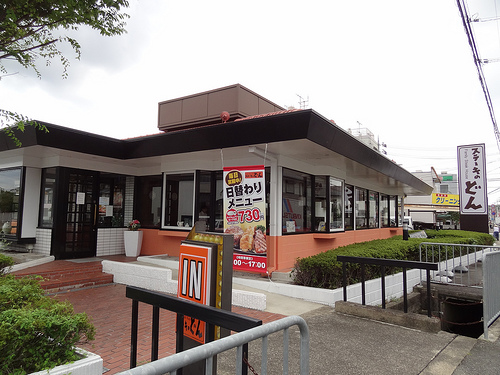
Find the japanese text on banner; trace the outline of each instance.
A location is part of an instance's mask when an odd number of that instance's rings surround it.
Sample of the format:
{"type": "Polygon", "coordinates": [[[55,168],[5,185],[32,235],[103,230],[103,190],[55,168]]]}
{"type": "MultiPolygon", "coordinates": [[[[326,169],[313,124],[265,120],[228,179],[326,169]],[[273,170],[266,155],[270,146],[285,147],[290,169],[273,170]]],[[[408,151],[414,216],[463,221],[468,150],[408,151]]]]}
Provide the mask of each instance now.
{"type": "Polygon", "coordinates": [[[478,145],[458,146],[459,172],[460,198],[460,214],[483,214],[487,213],[487,199],[485,148],[483,143],[478,145]]]}
{"type": "Polygon", "coordinates": [[[234,246],[233,263],[234,269],[247,271],[262,272],[267,270],[267,256],[265,194],[265,173],[264,166],[250,166],[248,167],[236,167],[224,168],[224,231],[234,235],[234,246]]]}

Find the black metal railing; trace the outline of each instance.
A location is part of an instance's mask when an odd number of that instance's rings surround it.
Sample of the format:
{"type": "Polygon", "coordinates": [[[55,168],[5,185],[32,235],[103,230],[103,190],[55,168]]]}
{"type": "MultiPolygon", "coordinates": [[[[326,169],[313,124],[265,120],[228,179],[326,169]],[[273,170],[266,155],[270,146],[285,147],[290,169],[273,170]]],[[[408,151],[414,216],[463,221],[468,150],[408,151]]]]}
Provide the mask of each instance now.
{"type": "MultiPolygon", "coordinates": [[[[187,316],[204,321],[209,325],[208,332],[214,332],[214,327],[218,326],[232,331],[239,332],[262,325],[262,321],[260,320],[202,304],[137,287],[126,286],[126,297],[133,299],[132,300],[131,349],[130,354],[130,368],[135,368],[137,364],[138,309],[139,307],[139,302],[145,303],[153,306],[152,323],[151,361],[158,360],[159,320],[159,310],[164,309],[177,313],[176,331],[183,333],[183,328],[184,316],[187,316]]],[[[182,339],[177,334],[177,348],[182,351],[183,349],[182,339]]],[[[243,347],[244,358],[248,358],[248,344],[243,347]]],[[[242,373],[247,374],[247,366],[242,363],[242,373]]]]}
{"type": "Polygon", "coordinates": [[[407,277],[406,273],[407,269],[417,269],[426,270],[427,286],[427,295],[428,317],[431,317],[431,301],[430,278],[430,270],[438,271],[438,264],[425,262],[409,261],[375,258],[369,258],[346,256],[337,256],[337,261],[342,262],[343,294],[344,301],[347,301],[347,280],[346,263],[356,263],[361,265],[361,277],[362,299],[362,304],[366,305],[365,272],[365,265],[379,265],[381,270],[381,290],[382,308],[386,309],[385,294],[385,271],[386,267],[398,267],[403,269],[403,286],[404,312],[408,313],[407,277]]]}

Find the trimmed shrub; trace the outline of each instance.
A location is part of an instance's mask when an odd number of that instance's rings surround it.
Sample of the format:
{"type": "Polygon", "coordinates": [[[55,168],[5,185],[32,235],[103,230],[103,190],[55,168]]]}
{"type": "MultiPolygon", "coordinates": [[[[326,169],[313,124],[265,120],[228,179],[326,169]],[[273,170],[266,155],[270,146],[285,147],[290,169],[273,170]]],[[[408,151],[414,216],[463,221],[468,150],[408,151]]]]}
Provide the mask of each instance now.
{"type": "Polygon", "coordinates": [[[0,276],[1,276],[9,272],[11,267],[14,265],[14,261],[13,258],[1,253],[0,254],[0,276]]]}
{"type": "MultiPolygon", "coordinates": [[[[347,256],[373,258],[419,261],[419,243],[426,242],[482,245],[491,246],[495,239],[489,234],[465,231],[447,230],[436,231],[430,230],[425,232],[429,238],[411,238],[405,241],[399,236],[381,240],[376,240],[353,244],[330,250],[310,257],[297,259],[291,274],[293,282],[298,285],[332,289],[340,288],[342,284],[342,264],[336,260],[339,255],[347,256]]],[[[361,265],[348,263],[346,267],[347,281],[350,285],[361,281],[361,265]]],[[[365,280],[380,277],[380,266],[365,266],[365,280]]],[[[399,268],[386,269],[386,274],[401,272],[399,268]]],[[[453,253],[454,249],[450,247],[443,250],[449,252],[448,256],[459,256],[453,253]]]]}
{"type": "Polygon", "coordinates": [[[67,302],[59,302],[45,296],[36,278],[23,278],[17,279],[13,276],[7,275],[0,278],[0,351],[2,358],[0,362],[0,374],[24,374],[47,369],[79,359],[74,346],[80,342],[94,339],[95,330],[85,313],[75,314],[72,305],[67,302]]]}

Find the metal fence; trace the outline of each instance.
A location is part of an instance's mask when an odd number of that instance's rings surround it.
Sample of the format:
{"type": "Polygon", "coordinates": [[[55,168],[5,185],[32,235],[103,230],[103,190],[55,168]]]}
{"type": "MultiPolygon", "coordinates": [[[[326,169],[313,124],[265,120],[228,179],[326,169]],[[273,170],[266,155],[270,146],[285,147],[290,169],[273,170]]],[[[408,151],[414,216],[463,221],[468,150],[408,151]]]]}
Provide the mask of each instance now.
{"type": "Polygon", "coordinates": [[[488,328],[500,315],[500,297],[498,291],[500,284],[500,265],[500,252],[492,252],[484,255],[483,264],[483,314],[484,334],[484,338],[488,340],[488,328]]]}
{"type": "MultiPolygon", "coordinates": [[[[138,318],[139,301],[153,306],[151,341],[151,361],[158,360],[159,324],[159,315],[160,309],[165,309],[177,313],[176,326],[176,348],[179,352],[184,350],[184,341],[180,332],[183,332],[184,322],[184,317],[188,316],[208,323],[208,341],[214,341],[215,325],[230,331],[240,332],[263,324],[261,320],[256,319],[202,304],[197,303],[165,294],[133,286],[127,286],[126,291],[126,296],[132,299],[131,342],[130,361],[130,369],[137,366],[138,318]]],[[[248,345],[243,345],[244,358],[248,358],[248,345]]],[[[241,366],[243,370],[243,375],[247,374],[247,365],[242,361],[241,366]]]]}
{"type": "Polygon", "coordinates": [[[498,246],[490,246],[455,244],[431,243],[420,243],[420,257],[421,261],[437,262],[440,269],[431,276],[431,281],[434,282],[459,285],[483,289],[483,316],[484,338],[488,340],[488,328],[500,315],[500,296],[498,292],[500,285],[500,247],[498,246]]]}
{"type": "Polygon", "coordinates": [[[237,365],[243,361],[243,346],[254,340],[262,338],[262,353],[261,366],[259,374],[263,375],[267,374],[267,364],[268,336],[274,332],[284,331],[283,356],[283,375],[289,375],[288,357],[289,347],[289,328],[295,325],[298,326],[300,333],[300,375],[309,375],[309,329],[304,319],[298,316],[289,316],[277,321],[243,331],[221,339],[184,351],[120,373],[124,375],[156,375],[168,373],[176,375],[178,370],[188,365],[206,359],[205,375],[213,375],[213,362],[214,356],[230,349],[237,348],[236,365],[236,375],[242,375],[242,368],[237,365]]]}
{"type": "MultiPolygon", "coordinates": [[[[390,259],[343,256],[337,256],[337,261],[342,262],[343,296],[343,300],[347,302],[347,286],[346,263],[357,263],[361,265],[362,306],[366,304],[365,271],[365,265],[375,265],[380,266],[381,274],[381,290],[382,308],[386,309],[385,285],[386,267],[398,267],[402,268],[403,280],[403,294],[404,312],[408,313],[408,299],[407,290],[408,290],[406,273],[409,268],[425,270],[428,278],[430,278],[430,271],[439,269],[435,263],[396,260],[390,259]]],[[[428,316],[431,316],[430,302],[431,300],[430,285],[428,282],[427,289],[427,296],[428,316]]]]}
{"type": "MultiPolygon", "coordinates": [[[[422,242],[419,249],[420,253],[420,261],[425,262],[438,263],[438,270],[431,273],[431,281],[441,283],[445,283],[476,287],[482,287],[483,278],[482,275],[483,270],[482,264],[485,254],[500,250],[500,247],[494,246],[471,245],[463,244],[438,243],[422,242]]],[[[423,273],[421,273],[421,281],[423,281],[423,273]]]]}

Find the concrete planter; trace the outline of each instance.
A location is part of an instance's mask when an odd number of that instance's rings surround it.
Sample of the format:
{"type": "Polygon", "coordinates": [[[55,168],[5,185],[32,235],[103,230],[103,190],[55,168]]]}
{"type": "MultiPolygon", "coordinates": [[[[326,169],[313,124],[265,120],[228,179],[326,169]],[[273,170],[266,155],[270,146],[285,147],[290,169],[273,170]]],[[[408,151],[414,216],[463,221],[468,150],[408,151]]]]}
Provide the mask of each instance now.
{"type": "Polygon", "coordinates": [[[83,357],[81,359],[69,364],[61,365],[49,370],[44,370],[32,373],[29,375],[65,375],[69,374],[74,375],[102,375],[103,371],[103,361],[100,356],[77,347],[77,353],[83,357]]]}
{"type": "Polygon", "coordinates": [[[124,231],[124,240],[125,250],[126,256],[132,257],[136,257],[140,254],[142,242],[143,235],[143,231],[124,231]]]}

